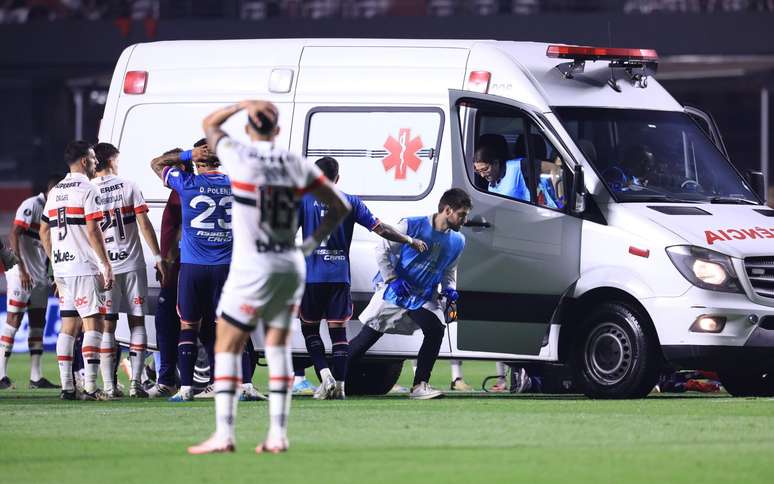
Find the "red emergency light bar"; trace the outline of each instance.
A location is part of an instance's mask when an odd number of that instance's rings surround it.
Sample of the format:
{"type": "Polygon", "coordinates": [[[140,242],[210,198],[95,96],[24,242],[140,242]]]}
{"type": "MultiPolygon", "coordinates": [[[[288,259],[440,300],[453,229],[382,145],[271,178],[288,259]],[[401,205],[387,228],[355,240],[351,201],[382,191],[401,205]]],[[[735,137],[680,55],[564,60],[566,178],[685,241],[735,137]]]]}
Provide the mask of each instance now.
{"type": "Polygon", "coordinates": [[[613,60],[638,60],[654,62],[658,60],[658,53],[653,49],[608,48],[604,47],[572,46],[562,45],[549,45],[546,52],[547,57],[552,58],[562,58],[578,60],[600,60],[604,59],[613,60]]]}

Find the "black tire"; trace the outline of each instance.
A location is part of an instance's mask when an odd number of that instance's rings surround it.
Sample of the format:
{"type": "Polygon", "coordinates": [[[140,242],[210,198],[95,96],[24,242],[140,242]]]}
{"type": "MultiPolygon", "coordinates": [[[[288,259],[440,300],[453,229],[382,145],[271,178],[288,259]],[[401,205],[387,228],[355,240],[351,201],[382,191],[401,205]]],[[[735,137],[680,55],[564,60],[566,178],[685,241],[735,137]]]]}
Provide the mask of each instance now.
{"type": "Polygon", "coordinates": [[[573,367],[576,381],[581,391],[591,398],[609,399],[640,398],[647,396],[656,384],[663,361],[657,339],[647,318],[625,303],[610,302],[597,305],[583,321],[574,339],[573,367]]]}
{"type": "Polygon", "coordinates": [[[774,396],[774,372],[735,369],[737,370],[732,370],[720,371],[719,375],[723,386],[728,393],[735,397],[769,397],[774,396]]]}
{"type": "Polygon", "coordinates": [[[398,380],[402,371],[403,364],[402,360],[397,361],[391,360],[389,361],[381,361],[362,363],[351,365],[348,370],[346,385],[346,391],[348,395],[383,395],[389,392],[398,380]]]}

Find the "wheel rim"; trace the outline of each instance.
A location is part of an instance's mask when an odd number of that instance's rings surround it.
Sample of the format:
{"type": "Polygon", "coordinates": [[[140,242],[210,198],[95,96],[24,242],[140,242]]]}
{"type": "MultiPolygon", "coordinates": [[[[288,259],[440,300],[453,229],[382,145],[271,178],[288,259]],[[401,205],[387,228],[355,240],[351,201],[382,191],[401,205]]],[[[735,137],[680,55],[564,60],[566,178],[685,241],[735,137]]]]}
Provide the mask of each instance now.
{"type": "Polygon", "coordinates": [[[622,327],[614,323],[606,322],[600,324],[591,331],[585,345],[585,361],[590,377],[598,384],[608,386],[615,385],[624,379],[633,363],[633,349],[630,337],[622,327]]]}

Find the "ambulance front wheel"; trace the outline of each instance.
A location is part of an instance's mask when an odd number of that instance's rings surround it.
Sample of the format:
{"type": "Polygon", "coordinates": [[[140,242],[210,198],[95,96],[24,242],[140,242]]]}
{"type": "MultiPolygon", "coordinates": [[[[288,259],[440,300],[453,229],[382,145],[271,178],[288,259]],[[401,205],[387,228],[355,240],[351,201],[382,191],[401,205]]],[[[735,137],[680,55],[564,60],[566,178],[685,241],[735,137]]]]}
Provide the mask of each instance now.
{"type": "Polygon", "coordinates": [[[576,380],[585,394],[591,398],[641,398],[647,396],[656,384],[662,361],[657,340],[652,331],[649,320],[633,307],[622,302],[607,302],[595,306],[583,321],[576,336],[573,366],[575,370],[576,380]]]}
{"type": "Polygon", "coordinates": [[[397,382],[402,371],[403,365],[403,360],[389,360],[385,361],[377,361],[365,362],[352,365],[348,369],[345,389],[347,394],[352,395],[380,395],[387,394],[397,382]]]}

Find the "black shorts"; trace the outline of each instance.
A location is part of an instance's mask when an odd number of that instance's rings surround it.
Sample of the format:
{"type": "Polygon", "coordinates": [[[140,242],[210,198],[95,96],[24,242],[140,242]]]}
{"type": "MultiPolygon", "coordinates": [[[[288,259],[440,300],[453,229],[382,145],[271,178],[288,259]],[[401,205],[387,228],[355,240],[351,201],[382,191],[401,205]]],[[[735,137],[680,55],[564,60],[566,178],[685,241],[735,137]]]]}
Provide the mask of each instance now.
{"type": "Polygon", "coordinates": [[[345,283],[311,283],[306,285],[299,311],[300,319],[304,322],[318,322],[324,319],[329,322],[342,323],[352,318],[353,307],[350,290],[350,285],[345,283]]]}

